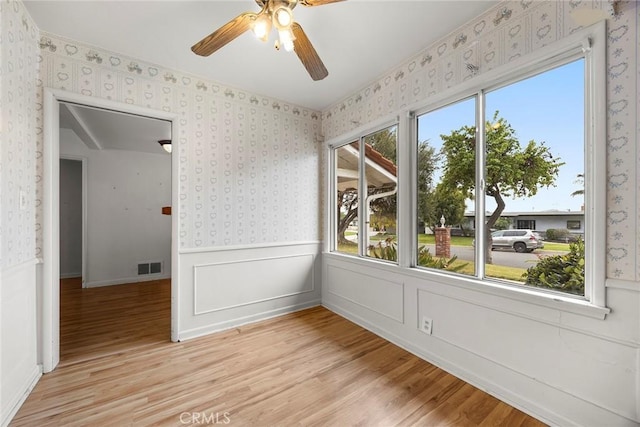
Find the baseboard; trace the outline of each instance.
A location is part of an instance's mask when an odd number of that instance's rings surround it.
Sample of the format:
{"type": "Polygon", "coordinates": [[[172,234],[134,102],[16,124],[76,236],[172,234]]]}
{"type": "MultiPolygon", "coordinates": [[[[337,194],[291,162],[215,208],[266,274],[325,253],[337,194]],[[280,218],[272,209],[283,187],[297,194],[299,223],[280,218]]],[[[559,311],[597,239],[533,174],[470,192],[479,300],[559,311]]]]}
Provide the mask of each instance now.
{"type": "Polygon", "coordinates": [[[322,306],[368,330],[485,392],[551,426],[573,426],[596,425],[619,426],[637,426],[636,422],[545,384],[480,356],[441,340],[437,341],[438,353],[419,347],[395,334],[377,326],[365,319],[327,301],[323,301],[322,306]],[[562,402],[564,414],[571,414],[570,418],[540,401],[543,399],[532,400],[529,396],[541,396],[548,402],[562,402]],[[511,388],[504,387],[504,382],[516,386],[511,388]],[[516,390],[527,390],[527,397],[516,390]],[[500,384],[491,379],[493,378],[503,379],[500,384]],[[475,370],[470,370],[468,366],[474,366],[475,370]],[[441,356],[447,354],[446,358],[441,356]]]}
{"type": "Polygon", "coordinates": [[[76,278],[80,278],[82,277],[82,273],[78,272],[76,273],[61,273],[60,275],[60,279],[67,279],[76,278]]]}
{"type": "Polygon", "coordinates": [[[7,407],[6,411],[5,413],[5,408],[2,408],[2,419],[0,423],[0,426],[4,427],[8,426],[11,421],[36,385],[42,375],[42,365],[36,365],[32,373],[28,377],[22,389],[22,393],[15,396],[7,407]]]}
{"type": "Polygon", "coordinates": [[[172,274],[157,274],[149,275],[139,276],[135,276],[127,278],[112,279],[99,281],[87,282],[84,286],[88,288],[107,286],[124,284],[144,282],[158,280],[170,279],[172,274]]]}
{"type": "Polygon", "coordinates": [[[241,326],[281,316],[321,305],[320,299],[280,308],[252,315],[217,323],[179,332],[178,335],[178,341],[182,341],[208,335],[213,333],[220,332],[241,326]]]}

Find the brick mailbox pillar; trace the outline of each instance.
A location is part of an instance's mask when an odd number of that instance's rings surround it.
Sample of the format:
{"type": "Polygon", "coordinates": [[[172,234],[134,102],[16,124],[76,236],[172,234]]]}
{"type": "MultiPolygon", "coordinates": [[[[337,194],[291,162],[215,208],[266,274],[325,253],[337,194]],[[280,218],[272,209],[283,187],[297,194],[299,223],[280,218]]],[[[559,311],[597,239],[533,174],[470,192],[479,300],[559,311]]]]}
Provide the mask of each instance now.
{"type": "Polygon", "coordinates": [[[436,227],[435,230],[435,256],[442,257],[451,258],[451,249],[450,251],[451,243],[451,239],[450,228],[446,227],[436,227]]]}

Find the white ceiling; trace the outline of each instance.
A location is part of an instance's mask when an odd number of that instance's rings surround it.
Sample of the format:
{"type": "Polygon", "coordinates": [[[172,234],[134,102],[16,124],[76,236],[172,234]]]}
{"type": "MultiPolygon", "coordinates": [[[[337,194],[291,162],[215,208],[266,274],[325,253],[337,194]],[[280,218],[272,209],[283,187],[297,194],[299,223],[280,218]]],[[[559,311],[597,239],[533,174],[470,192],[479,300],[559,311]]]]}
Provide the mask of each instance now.
{"type": "Polygon", "coordinates": [[[301,24],[329,71],[329,76],[318,83],[312,80],[294,53],[273,49],[274,34],[268,43],[261,43],[249,32],[244,34],[206,59],[191,53],[190,46],[244,11],[260,11],[254,0],[162,1],[37,1],[25,0],[25,4],[40,29],[155,64],[195,74],[224,84],[313,109],[322,110],[369,84],[401,62],[495,5],[496,0],[351,0],[314,7],[297,6],[294,11],[294,19],[301,24]]]}
{"type": "Polygon", "coordinates": [[[101,109],[71,104],[60,104],[60,127],[73,130],[76,134],[90,149],[104,150],[125,150],[161,154],[169,154],[159,145],[158,140],[171,139],[171,122],[101,109]]]}

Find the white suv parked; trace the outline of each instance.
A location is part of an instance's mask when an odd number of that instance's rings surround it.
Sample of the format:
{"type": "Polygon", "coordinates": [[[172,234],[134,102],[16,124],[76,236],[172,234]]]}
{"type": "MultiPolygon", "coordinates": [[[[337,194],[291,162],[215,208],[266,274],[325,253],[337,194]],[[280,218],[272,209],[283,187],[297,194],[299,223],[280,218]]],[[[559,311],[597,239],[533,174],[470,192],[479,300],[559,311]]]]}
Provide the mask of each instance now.
{"type": "Polygon", "coordinates": [[[540,235],[531,230],[521,229],[514,229],[510,230],[502,230],[491,232],[492,240],[492,249],[503,248],[512,248],[517,252],[533,252],[535,249],[544,248],[544,244],[540,235]]]}

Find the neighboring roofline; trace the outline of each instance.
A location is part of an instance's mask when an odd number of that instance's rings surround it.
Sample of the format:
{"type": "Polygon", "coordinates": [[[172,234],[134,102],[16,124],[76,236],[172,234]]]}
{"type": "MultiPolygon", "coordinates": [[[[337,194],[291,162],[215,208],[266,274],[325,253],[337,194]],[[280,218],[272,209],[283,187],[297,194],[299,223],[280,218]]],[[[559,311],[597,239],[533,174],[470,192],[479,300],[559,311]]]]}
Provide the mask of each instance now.
{"type": "MultiPolygon", "coordinates": [[[[385,157],[380,152],[376,150],[369,144],[365,142],[365,156],[370,159],[375,163],[391,174],[395,177],[397,177],[397,169],[396,165],[392,161],[385,157]]],[[[359,148],[359,142],[353,142],[354,147],[359,148]]]]}

